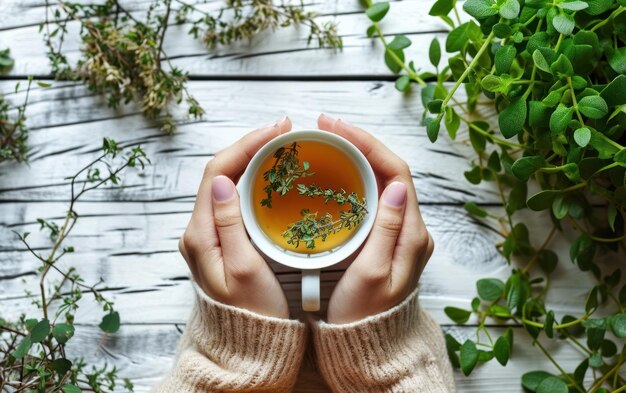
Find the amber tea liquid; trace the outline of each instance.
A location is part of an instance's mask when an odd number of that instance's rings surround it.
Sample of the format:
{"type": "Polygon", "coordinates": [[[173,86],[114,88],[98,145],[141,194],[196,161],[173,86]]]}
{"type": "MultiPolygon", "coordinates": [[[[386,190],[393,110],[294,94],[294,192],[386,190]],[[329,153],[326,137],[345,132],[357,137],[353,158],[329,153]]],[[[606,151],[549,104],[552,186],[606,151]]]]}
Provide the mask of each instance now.
{"type": "Polygon", "coordinates": [[[364,188],[359,171],[353,162],[343,153],[331,145],[322,142],[312,141],[298,142],[298,158],[301,164],[307,160],[310,164],[309,172],[314,172],[313,176],[297,179],[294,183],[294,188],[282,197],[276,191],[272,195],[272,209],[261,205],[261,200],[266,197],[264,189],[268,182],[263,179],[263,173],[270,169],[275,163],[275,158],[271,155],[263,162],[258,171],[253,186],[253,196],[254,212],[260,226],[266,235],[275,243],[284,249],[300,253],[309,254],[327,251],[341,245],[353,235],[358,227],[348,230],[344,228],[338,232],[330,235],[323,241],[319,238],[315,240],[315,249],[307,249],[303,241],[297,248],[293,245],[288,244],[282,235],[289,225],[301,219],[300,211],[307,208],[312,212],[318,212],[318,218],[327,212],[332,213],[334,221],[340,217],[340,211],[349,210],[349,203],[340,206],[332,200],[325,204],[323,197],[307,197],[298,193],[296,185],[300,183],[307,185],[314,184],[323,188],[331,188],[337,190],[344,189],[347,193],[356,192],[360,197],[364,197],[364,188]]]}

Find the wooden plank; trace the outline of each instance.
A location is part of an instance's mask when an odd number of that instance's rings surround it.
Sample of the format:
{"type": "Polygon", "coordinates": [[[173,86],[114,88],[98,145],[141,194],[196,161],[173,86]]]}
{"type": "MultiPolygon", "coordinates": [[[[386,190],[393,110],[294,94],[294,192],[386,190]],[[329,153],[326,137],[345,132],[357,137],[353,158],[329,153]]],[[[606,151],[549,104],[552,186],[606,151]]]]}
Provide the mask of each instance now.
{"type": "MultiPolygon", "coordinates": [[[[110,203],[98,202],[78,204],[77,211],[82,217],[67,245],[75,245],[76,252],[65,257],[60,263],[61,267],[75,266],[88,283],[98,281],[102,276],[110,289],[107,293],[116,303],[126,321],[134,323],[184,323],[193,299],[191,286],[187,281],[188,268],[177,252],[177,242],[188,221],[192,206],[192,202],[146,203],[110,203]]],[[[487,227],[469,218],[461,206],[426,206],[421,209],[426,223],[436,243],[436,250],[421,279],[422,303],[440,323],[450,322],[443,312],[445,306],[468,307],[469,299],[475,296],[475,283],[479,278],[490,277],[507,278],[511,268],[495,250],[494,244],[500,240],[495,222],[487,227]]],[[[14,317],[31,308],[30,300],[24,297],[24,290],[37,291],[38,280],[36,275],[37,261],[17,243],[13,230],[20,232],[32,232],[29,239],[33,248],[42,252],[50,245],[45,234],[38,233],[37,217],[60,219],[57,214],[66,207],[61,203],[2,203],[0,207],[0,216],[4,218],[0,230],[0,309],[5,309],[6,316],[14,317]]],[[[579,271],[569,261],[567,245],[576,234],[567,234],[558,238],[553,245],[560,255],[561,262],[557,276],[551,283],[549,303],[559,317],[566,313],[576,314],[585,301],[586,292],[592,285],[592,277],[581,279],[579,271]]],[[[289,298],[292,315],[300,317],[299,272],[272,263],[289,298]]],[[[322,294],[324,306],[345,266],[331,267],[323,276],[322,294]]],[[[87,301],[79,313],[78,321],[97,323],[101,317],[99,308],[87,301]]],[[[549,228],[549,220],[532,215],[537,219],[528,223],[533,229],[533,239],[538,245],[549,228]]]]}
{"type": "MultiPolygon", "coordinates": [[[[190,26],[172,26],[168,31],[164,49],[172,59],[172,64],[187,71],[192,75],[209,78],[229,76],[236,77],[278,76],[282,77],[307,76],[316,77],[363,76],[387,78],[393,75],[383,62],[384,47],[364,35],[370,22],[364,14],[361,3],[332,0],[321,0],[307,5],[307,9],[323,14],[319,22],[334,21],[340,26],[338,30],[344,41],[344,50],[339,52],[331,49],[319,49],[315,44],[307,45],[308,29],[304,27],[283,29],[262,34],[251,41],[208,51],[201,42],[187,35],[190,26]]],[[[42,2],[23,2],[11,0],[0,6],[8,16],[0,22],[0,45],[8,46],[16,62],[9,75],[48,75],[50,71],[45,47],[37,26],[46,19],[42,2]]],[[[416,67],[431,70],[428,58],[422,54],[435,36],[444,42],[447,25],[438,18],[429,16],[427,12],[435,0],[413,0],[393,3],[388,16],[381,24],[386,35],[405,34],[413,41],[414,45],[406,50],[407,59],[414,60],[416,67]]],[[[75,62],[79,57],[80,42],[77,22],[69,22],[64,50],[70,61],[75,62]]],[[[124,3],[140,17],[150,1],[132,0],[124,3]]],[[[220,7],[224,2],[215,1],[202,7],[213,8],[220,7]]]]}
{"type": "MultiPolygon", "coordinates": [[[[215,152],[227,146],[255,127],[270,123],[287,114],[293,119],[294,129],[316,128],[316,119],[321,111],[346,119],[367,129],[409,163],[422,203],[461,203],[468,200],[484,203],[498,203],[499,195],[493,184],[470,186],[462,174],[469,167],[467,157],[473,156],[464,133],[460,132],[458,139],[462,143],[450,143],[444,134],[435,145],[427,139],[424,127],[419,126],[423,111],[418,91],[404,96],[398,93],[391,82],[242,82],[198,82],[190,82],[189,88],[207,112],[201,122],[183,122],[174,136],[165,135],[143,117],[135,107],[129,106],[115,111],[106,107],[104,98],[92,94],[84,86],[60,81],[51,89],[34,88],[27,114],[30,130],[30,164],[5,164],[0,169],[0,201],[58,201],[67,199],[68,187],[64,178],[73,174],[96,154],[103,137],[111,137],[125,144],[142,143],[155,163],[140,176],[130,173],[126,178],[124,192],[113,194],[106,190],[98,190],[85,196],[89,200],[120,200],[143,201],[193,199],[205,165],[215,152]]],[[[12,91],[15,81],[0,83],[0,91],[12,91]]],[[[24,91],[14,94],[7,97],[16,103],[24,100],[24,91]]]]}
{"type": "MultiPolygon", "coordinates": [[[[85,356],[87,361],[102,364],[106,362],[116,365],[120,371],[120,377],[129,377],[135,385],[135,392],[139,393],[146,392],[163,378],[172,366],[178,340],[184,328],[184,324],[172,325],[127,325],[122,326],[120,332],[107,338],[103,349],[97,351],[102,335],[96,326],[78,326],[75,337],[70,341],[69,352],[85,356]]],[[[513,355],[507,367],[502,367],[494,360],[477,368],[469,378],[465,377],[459,372],[455,372],[458,393],[523,393],[519,379],[524,372],[536,370],[546,370],[558,374],[558,372],[545,356],[535,347],[521,328],[514,328],[515,342],[513,355]]],[[[556,358],[566,371],[571,371],[585,358],[577,348],[565,342],[560,342],[558,346],[553,342],[543,343],[551,355],[556,358]]],[[[328,392],[307,355],[295,391],[297,393],[328,392]]],[[[474,329],[470,327],[447,326],[443,328],[461,341],[473,337],[474,329]]],[[[489,330],[496,336],[502,334],[503,328],[494,328],[489,330]]],[[[588,387],[591,380],[590,372],[586,381],[588,387]]]]}

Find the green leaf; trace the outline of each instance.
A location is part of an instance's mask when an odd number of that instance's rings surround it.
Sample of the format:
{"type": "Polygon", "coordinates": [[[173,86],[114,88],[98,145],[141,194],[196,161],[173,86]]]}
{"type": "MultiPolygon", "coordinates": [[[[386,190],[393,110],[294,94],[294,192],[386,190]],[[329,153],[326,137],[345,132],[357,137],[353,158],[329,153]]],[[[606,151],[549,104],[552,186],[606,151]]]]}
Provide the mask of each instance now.
{"type": "Polygon", "coordinates": [[[496,53],[494,58],[494,62],[497,74],[508,74],[515,59],[517,52],[514,46],[510,45],[507,45],[500,48],[496,53]]]}
{"type": "Polygon", "coordinates": [[[508,362],[510,354],[510,347],[509,343],[505,337],[501,335],[496,341],[494,347],[494,354],[496,359],[502,366],[506,366],[508,362]]]}
{"type": "Polygon", "coordinates": [[[410,85],[410,79],[407,75],[402,75],[397,79],[395,83],[395,87],[397,90],[402,92],[407,91],[410,85]]]}
{"type": "Polygon", "coordinates": [[[559,104],[557,108],[553,113],[550,118],[550,129],[554,135],[558,135],[563,133],[569,124],[572,119],[573,112],[573,108],[567,107],[563,104],[559,104]]]}
{"type": "Polygon", "coordinates": [[[410,46],[411,42],[409,38],[408,38],[404,35],[395,35],[393,39],[388,45],[388,47],[395,51],[396,50],[401,50],[406,48],[410,46]]]}
{"type": "Polygon", "coordinates": [[[553,18],[552,23],[556,31],[562,34],[567,35],[571,34],[573,31],[575,26],[575,22],[573,16],[563,12],[559,13],[553,18]]]}
{"type": "Polygon", "coordinates": [[[62,388],[63,393],[82,393],[82,390],[78,387],[72,384],[64,384],[62,388]]]}
{"type": "Polygon", "coordinates": [[[559,3],[557,3],[559,7],[560,7],[567,10],[575,11],[579,11],[587,8],[590,6],[586,2],[578,0],[574,0],[576,1],[570,1],[559,3]]]}
{"type": "Polygon", "coordinates": [[[561,77],[570,77],[574,75],[573,67],[569,59],[565,55],[561,54],[554,63],[550,67],[553,74],[557,74],[561,77]]]}
{"type": "Polygon", "coordinates": [[[429,59],[431,63],[434,67],[438,67],[439,64],[441,59],[441,48],[439,42],[437,38],[434,38],[431,43],[429,49],[429,59]]]}
{"type": "Polygon", "coordinates": [[[43,88],[48,88],[52,86],[52,85],[53,84],[40,81],[36,81],[37,85],[43,88]]]}
{"type": "Polygon", "coordinates": [[[499,12],[502,17],[506,19],[513,19],[517,18],[520,12],[520,4],[518,0],[505,0],[503,4],[499,7],[499,12]]]}
{"type": "Polygon", "coordinates": [[[508,24],[504,23],[497,23],[497,24],[493,26],[492,30],[495,36],[502,39],[507,38],[512,34],[512,29],[508,24]]]}
{"type": "Polygon", "coordinates": [[[610,324],[612,332],[616,336],[620,338],[626,338],[626,313],[622,313],[614,315],[610,319],[610,324]]]}
{"type": "Polygon", "coordinates": [[[73,325],[61,323],[56,323],[52,331],[53,336],[59,344],[65,344],[74,334],[74,329],[73,325]]]}
{"type": "Polygon", "coordinates": [[[404,63],[405,59],[404,52],[401,50],[397,50],[387,47],[384,57],[385,63],[390,70],[394,73],[399,73],[403,68],[404,63]]]}
{"type": "Polygon", "coordinates": [[[622,75],[619,75],[611,81],[601,92],[601,96],[606,102],[609,107],[613,107],[621,105],[626,104],[626,94],[623,92],[626,91],[626,76],[622,75]]]}
{"type": "Polygon", "coordinates": [[[609,64],[614,71],[620,74],[626,74],[626,47],[621,47],[613,51],[613,53],[609,55],[608,60],[609,64]]]}
{"type": "Polygon", "coordinates": [[[473,17],[477,19],[483,19],[497,14],[498,10],[494,6],[493,2],[490,0],[467,0],[463,6],[463,10],[473,17]]]}
{"type": "Polygon", "coordinates": [[[366,14],[370,20],[374,22],[378,22],[378,21],[382,20],[389,10],[390,7],[388,2],[380,2],[372,4],[366,11],[366,14]]]}
{"type": "Polygon", "coordinates": [[[597,95],[583,97],[578,103],[578,108],[581,113],[586,116],[593,119],[600,119],[608,114],[608,106],[605,100],[601,96],[597,95]]]}
{"type": "Polygon", "coordinates": [[[558,263],[558,258],[557,254],[550,250],[546,249],[541,251],[539,258],[539,265],[546,275],[552,274],[556,268],[558,263]]]}
{"type": "Polygon", "coordinates": [[[547,210],[545,209],[551,208],[554,198],[561,192],[557,190],[544,190],[538,193],[537,193],[530,197],[527,201],[527,205],[531,210],[538,211],[547,210]]]}
{"type": "Polygon", "coordinates": [[[465,210],[472,215],[478,217],[483,218],[488,216],[488,212],[473,202],[466,202],[464,205],[465,210]]]}
{"type": "Polygon", "coordinates": [[[103,317],[101,322],[99,326],[101,330],[107,333],[115,333],[119,330],[120,326],[120,318],[118,312],[111,312],[103,317]]]}
{"type": "Polygon", "coordinates": [[[550,376],[542,380],[542,381],[537,387],[536,393],[567,393],[569,392],[567,384],[562,380],[554,376],[550,376]]]}
{"type": "Polygon", "coordinates": [[[507,308],[511,310],[516,308],[517,306],[521,304],[523,295],[522,294],[523,289],[520,277],[518,274],[513,274],[509,279],[507,285],[509,285],[508,293],[507,298],[507,308]]]}
{"type": "Polygon", "coordinates": [[[48,319],[43,319],[37,323],[33,328],[30,334],[33,343],[38,343],[43,341],[47,337],[50,332],[50,325],[48,319]]]}
{"type": "Polygon", "coordinates": [[[460,118],[455,111],[453,107],[448,106],[445,110],[444,125],[445,125],[449,135],[452,140],[455,140],[457,131],[460,127],[460,118]]]}
{"type": "Polygon", "coordinates": [[[585,127],[583,127],[578,129],[574,132],[574,139],[577,144],[581,147],[586,147],[589,143],[591,139],[591,130],[585,127]]]}
{"type": "Polygon", "coordinates": [[[454,7],[455,1],[451,0],[437,0],[430,10],[428,15],[435,16],[447,16],[454,7]]]}
{"type": "Polygon", "coordinates": [[[434,114],[440,114],[442,110],[443,100],[439,99],[435,99],[435,100],[430,101],[427,106],[429,111],[430,112],[434,114]]]}
{"type": "Polygon", "coordinates": [[[26,356],[26,355],[32,346],[32,343],[30,335],[26,335],[28,336],[25,336],[16,349],[12,354],[13,357],[17,359],[21,359],[26,356]]]}
{"type": "Polygon", "coordinates": [[[427,118],[426,121],[426,125],[427,135],[429,139],[432,143],[436,142],[437,139],[439,134],[440,128],[440,124],[441,118],[427,118]]]}
{"type": "Polygon", "coordinates": [[[534,51],[532,55],[533,61],[537,68],[543,71],[548,73],[552,73],[550,66],[544,56],[541,52],[541,51],[537,49],[537,50],[534,51]]]}
{"type": "Polygon", "coordinates": [[[457,52],[462,50],[468,42],[469,38],[467,33],[470,22],[468,22],[458,26],[449,33],[446,40],[445,47],[446,51],[449,53],[457,52]]]}
{"type": "Polygon", "coordinates": [[[563,195],[557,195],[554,199],[552,205],[552,211],[555,217],[559,220],[563,219],[567,214],[568,212],[568,205],[566,202],[566,200],[563,195]]]}
{"type": "Polygon", "coordinates": [[[523,181],[527,181],[537,170],[541,168],[545,165],[545,159],[541,156],[525,156],[527,157],[522,157],[515,161],[512,166],[511,169],[514,175],[519,179],[523,181]]]}
{"type": "Polygon", "coordinates": [[[478,361],[479,354],[474,342],[470,340],[466,340],[463,344],[460,349],[460,364],[464,375],[467,376],[472,372],[478,361]]]}
{"type": "Polygon", "coordinates": [[[462,324],[468,321],[469,317],[471,316],[471,312],[466,310],[455,307],[445,307],[444,309],[444,313],[452,320],[456,323],[458,324],[462,324]]]}
{"type": "Polygon", "coordinates": [[[522,386],[532,392],[536,392],[539,385],[546,379],[552,377],[552,374],[544,371],[532,371],[526,373],[522,375],[522,386]]]}
{"type": "Polygon", "coordinates": [[[51,362],[50,367],[60,376],[62,376],[70,370],[72,365],[72,362],[67,359],[63,358],[58,358],[51,362]]]}
{"type": "Polygon", "coordinates": [[[486,301],[495,301],[499,300],[502,296],[504,291],[505,284],[500,279],[490,278],[485,278],[477,281],[476,285],[478,294],[480,298],[486,301]]]}
{"type": "Polygon", "coordinates": [[[522,130],[526,120],[527,114],[527,108],[526,101],[522,98],[521,98],[514,101],[504,110],[499,114],[498,120],[500,129],[503,135],[508,139],[518,134],[522,130]]]}

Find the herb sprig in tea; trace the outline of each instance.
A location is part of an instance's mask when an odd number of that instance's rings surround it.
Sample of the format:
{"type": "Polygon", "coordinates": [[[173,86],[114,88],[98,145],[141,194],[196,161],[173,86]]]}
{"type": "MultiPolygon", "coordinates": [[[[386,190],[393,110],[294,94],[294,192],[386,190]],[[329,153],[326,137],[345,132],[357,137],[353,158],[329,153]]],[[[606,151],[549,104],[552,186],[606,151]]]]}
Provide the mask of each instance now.
{"type": "MultiPolygon", "coordinates": [[[[325,241],[327,237],[344,229],[351,230],[360,225],[367,213],[366,200],[354,192],[348,193],[345,189],[336,190],[321,187],[314,184],[308,185],[297,183],[296,189],[300,195],[312,198],[323,197],[325,205],[334,200],[340,206],[349,204],[351,208],[340,212],[340,217],[336,220],[331,213],[312,212],[308,209],[302,209],[300,213],[303,218],[289,225],[282,235],[289,245],[293,245],[297,248],[302,241],[310,249],[315,248],[315,240],[325,241]]],[[[275,161],[273,166],[262,175],[268,183],[264,189],[267,197],[261,200],[261,205],[272,209],[272,196],[275,191],[282,197],[294,188],[294,182],[298,179],[313,176],[316,172],[310,172],[310,163],[304,160],[301,165],[298,156],[298,146],[296,141],[289,146],[278,148],[274,154],[275,161]]]]}

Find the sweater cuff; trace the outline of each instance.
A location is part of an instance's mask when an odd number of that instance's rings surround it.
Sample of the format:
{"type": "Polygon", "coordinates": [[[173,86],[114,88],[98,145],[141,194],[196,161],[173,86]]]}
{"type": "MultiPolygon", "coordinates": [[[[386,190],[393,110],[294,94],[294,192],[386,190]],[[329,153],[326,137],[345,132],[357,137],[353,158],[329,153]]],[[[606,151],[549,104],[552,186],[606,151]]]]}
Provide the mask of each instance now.
{"type": "Polygon", "coordinates": [[[174,380],[185,387],[179,391],[195,392],[200,391],[226,392],[235,391],[239,392],[262,391],[288,392],[295,382],[304,353],[306,338],[306,325],[298,321],[265,316],[254,312],[221,303],[207,296],[204,291],[194,283],[196,295],[196,304],[184,335],[181,341],[174,380]]]}
{"type": "Polygon", "coordinates": [[[320,370],[333,391],[342,392],[397,392],[402,391],[447,392],[454,391],[450,366],[448,361],[441,330],[434,320],[419,307],[417,288],[403,302],[387,311],[347,324],[331,324],[321,321],[316,323],[313,328],[314,342],[320,370]]]}

